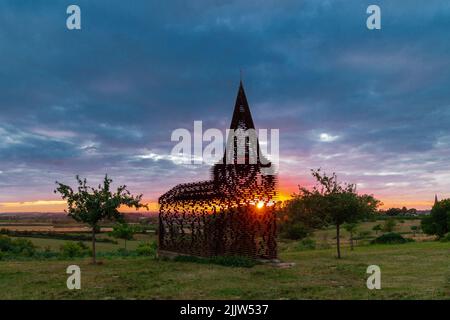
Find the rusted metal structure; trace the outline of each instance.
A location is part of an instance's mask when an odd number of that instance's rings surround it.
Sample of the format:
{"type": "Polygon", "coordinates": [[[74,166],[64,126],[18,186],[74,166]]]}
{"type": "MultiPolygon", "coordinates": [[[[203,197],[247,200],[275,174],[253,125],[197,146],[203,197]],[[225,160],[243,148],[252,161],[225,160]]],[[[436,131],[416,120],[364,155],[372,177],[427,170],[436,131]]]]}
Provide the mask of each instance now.
{"type": "MultiPolygon", "coordinates": [[[[273,259],[277,257],[275,208],[274,204],[276,180],[275,174],[265,174],[264,168],[268,168],[273,165],[259,152],[259,141],[246,138],[244,150],[237,147],[237,138],[229,136],[222,162],[214,165],[212,169],[212,180],[178,185],[159,198],[160,211],[159,216],[159,249],[160,253],[184,254],[207,257],[223,255],[244,256],[261,259],[273,259]],[[257,161],[251,161],[253,155],[257,161]]],[[[233,114],[230,129],[248,131],[255,128],[243,86],[241,80],[233,114]]]]}

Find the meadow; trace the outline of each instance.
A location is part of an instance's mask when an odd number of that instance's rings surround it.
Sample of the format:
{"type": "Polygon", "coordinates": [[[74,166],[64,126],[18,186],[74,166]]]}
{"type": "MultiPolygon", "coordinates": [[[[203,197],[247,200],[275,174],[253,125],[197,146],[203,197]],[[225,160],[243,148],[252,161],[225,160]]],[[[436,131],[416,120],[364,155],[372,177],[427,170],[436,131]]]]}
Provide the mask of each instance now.
{"type": "MultiPolygon", "coordinates": [[[[294,266],[283,268],[262,264],[250,268],[232,267],[192,262],[179,262],[151,257],[128,257],[114,256],[100,259],[102,264],[92,265],[89,258],[81,258],[46,260],[14,260],[0,261],[0,299],[450,299],[450,244],[411,234],[410,225],[418,224],[418,220],[408,220],[398,223],[395,231],[418,240],[410,243],[391,245],[370,245],[367,240],[359,241],[353,252],[348,245],[348,234],[343,231],[343,259],[335,259],[333,229],[316,231],[312,238],[317,242],[316,249],[303,248],[299,241],[279,240],[280,259],[286,262],[294,262],[294,266]],[[66,267],[72,264],[80,265],[82,275],[82,290],[68,290],[66,286],[66,267]],[[366,286],[366,268],[373,263],[381,267],[382,290],[368,290],[366,286]]],[[[41,248],[50,247],[56,250],[65,241],[52,239],[31,239],[33,243],[41,248]]],[[[130,241],[127,247],[132,251],[140,242],[150,242],[156,238],[153,234],[137,235],[136,240],[130,241]]],[[[118,243],[98,243],[100,252],[112,252],[124,246],[120,239],[118,243]]],[[[375,222],[365,222],[359,229],[370,230],[375,222]]]]}

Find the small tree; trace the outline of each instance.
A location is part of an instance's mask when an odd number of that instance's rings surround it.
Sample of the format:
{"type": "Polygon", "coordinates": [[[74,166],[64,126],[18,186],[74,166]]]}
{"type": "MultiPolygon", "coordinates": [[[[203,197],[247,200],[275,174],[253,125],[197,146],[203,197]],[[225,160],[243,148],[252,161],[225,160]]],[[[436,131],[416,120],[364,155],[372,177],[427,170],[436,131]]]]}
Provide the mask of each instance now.
{"type": "Polygon", "coordinates": [[[124,248],[126,251],[127,247],[127,240],[132,240],[133,236],[136,231],[134,227],[126,223],[118,223],[120,224],[116,224],[113,228],[113,231],[109,234],[115,238],[124,240],[124,248]]]}
{"type": "Polygon", "coordinates": [[[103,220],[107,219],[113,221],[123,222],[123,216],[118,210],[120,206],[133,207],[137,209],[144,207],[148,209],[147,205],[142,204],[142,194],[138,196],[132,196],[125,185],[118,187],[116,192],[110,192],[112,180],[106,175],[103,181],[103,185],[99,185],[98,188],[93,188],[87,185],[87,179],[81,180],[77,174],[76,179],[79,187],[74,191],[70,186],[57,182],[56,183],[58,186],[54,192],[61,194],[62,199],[67,200],[68,209],[66,211],[70,217],[79,222],[88,224],[92,230],[92,262],[96,265],[96,243],[95,238],[96,234],[100,229],[99,223],[103,220]]]}
{"type": "Polygon", "coordinates": [[[358,223],[347,223],[344,225],[344,229],[348,232],[349,232],[350,236],[350,245],[352,252],[354,249],[353,241],[354,239],[354,234],[357,230],[358,225],[356,224],[358,223]]]}
{"type": "Polygon", "coordinates": [[[344,184],[338,183],[337,177],[335,173],[330,176],[321,173],[320,169],[316,170],[312,170],[312,174],[318,183],[310,190],[304,188],[300,188],[300,194],[297,196],[302,198],[308,209],[306,211],[312,213],[320,219],[323,224],[332,224],[336,226],[336,235],[337,257],[341,259],[340,242],[340,227],[345,223],[353,223],[362,218],[374,214],[380,202],[371,195],[357,195],[355,184],[344,184]]]}
{"type": "Polygon", "coordinates": [[[381,231],[382,231],[382,226],[379,224],[376,225],[371,229],[376,232],[376,235],[378,235],[378,232],[381,231]]]}
{"type": "Polygon", "coordinates": [[[394,218],[390,218],[386,220],[383,226],[383,231],[386,232],[393,232],[397,224],[397,223],[394,218]]]}

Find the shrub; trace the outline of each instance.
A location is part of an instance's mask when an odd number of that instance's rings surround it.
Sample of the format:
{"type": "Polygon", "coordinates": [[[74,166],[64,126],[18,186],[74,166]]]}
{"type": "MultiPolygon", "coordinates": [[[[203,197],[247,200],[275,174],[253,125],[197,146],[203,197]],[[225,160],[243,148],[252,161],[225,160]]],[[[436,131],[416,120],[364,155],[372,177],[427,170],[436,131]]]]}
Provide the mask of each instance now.
{"type": "Polygon", "coordinates": [[[6,253],[11,255],[26,256],[33,256],[37,250],[31,241],[24,239],[12,239],[6,236],[0,236],[0,252],[6,253]]]}
{"type": "Polygon", "coordinates": [[[206,258],[199,257],[186,255],[179,255],[181,256],[176,256],[173,260],[173,261],[178,262],[190,262],[195,263],[208,264],[209,262],[210,261],[206,258]]]}
{"type": "Polygon", "coordinates": [[[372,244],[401,244],[409,242],[413,242],[415,240],[405,238],[401,235],[400,234],[391,232],[392,233],[386,233],[371,241],[372,244]]]}
{"type": "Polygon", "coordinates": [[[156,256],[157,247],[157,243],[154,241],[150,243],[140,243],[136,249],[136,253],[140,256],[156,256]]]}
{"type": "Polygon", "coordinates": [[[310,238],[305,238],[298,242],[297,249],[302,251],[303,250],[312,250],[316,249],[316,241],[310,238]]]}
{"type": "Polygon", "coordinates": [[[225,266],[236,267],[243,267],[248,268],[252,267],[257,264],[256,261],[247,257],[237,256],[218,256],[210,258],[210,262],[212,263],[225,266]]]}
{"type": "Polygon", "coordinates": [[[129,251],[124,248],[120,248],[118,249],[117,249],[115,253],[119,256],[128,256],[132,255],[132,252],[129,251]]]}
{"type": "Polygon", "coordinates": [[[44,250],[46,251],[40,251],[36,252],[33,258],[34,259],[45,259],[43,260],[51,259],[55,259],[61,256],[59,254],[58,252],[48,251],[44,250]]]}
{"type": "Polygon", "coordinates": [[[11,238],[10,238],[6,236],[0,236],[0,251],[3,252],[7,252],[11,251],[12,247],[12,242],[11,238]]]}
{"type": "Polygon", "coordinates": [[[178,256],[174,258],[174,261],[179,262],[188,262],[206,264],[216,264],[224,266],[235,267],[242,267],[249,268],[255,266],[258,262],[248,257],[238,256],[217,256],[209,258],[205,258],[193,256],[178,256]]]}
{"type": "Polygon", "coordinates": [[[282,233],[282,237],[293,240],[299,240],[307,237],[309,233],[309,230],[301,223],[296,223],[294,224],[286,225],[282,233]]]}
{"type": "Polygon", "coordinates": [[[67,258],[82,257],[91,255],[91,250],[82,242],[65,242],[60,248],[60,252],[61,256],[67,258]]]}
{"type": "Polygon", "coordinates": [[[12,253],[18,255],[28,256],[29,257],[34,255],[36,251],[36,248],[30,240],[24,239],[16,239],[11,241],[13,246],[12,249],[12,253]]]}

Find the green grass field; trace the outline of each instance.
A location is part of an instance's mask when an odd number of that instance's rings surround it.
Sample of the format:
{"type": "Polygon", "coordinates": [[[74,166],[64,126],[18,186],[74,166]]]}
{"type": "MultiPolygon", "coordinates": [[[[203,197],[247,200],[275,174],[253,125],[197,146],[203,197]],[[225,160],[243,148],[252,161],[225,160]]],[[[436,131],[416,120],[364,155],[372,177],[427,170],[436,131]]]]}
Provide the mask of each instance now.
{"type": "MultiPolygon", "coordinates": [[[[450,299],[450,244],[432,241],[394,245],[362,245],[352,251],[344,244],[342,260],[335,259],[335,248],[301,251],[297,249],[296,242],[280,242],[280,258],[284,261],[297,263],[294,267],[283,269],[267,265],[258,265],[252,268],[239,268],[214,265],[159,260],[147,257],[103,259],[103,265],[91,265],[87,259],[36,261],[0,261],[0,299],[450,299]],[[72,264],[80,265],[82,273],[82,289],[71,291],[66,288],[66,267],[72,264]],[[366,267],[372,264],[379,265],[381,269],[382,290],[367,290],[366,285],[366,267]]],[[[33,239],[36,244],[48,245],[57,247],[60,240],[33,239]]],[[[112,250],[122,246],[121,242],[119,245],[102,244],[101,250],[112,250]]],[[[130,242],[130,248],[141,241],[146,239],[130,242]]]]}

